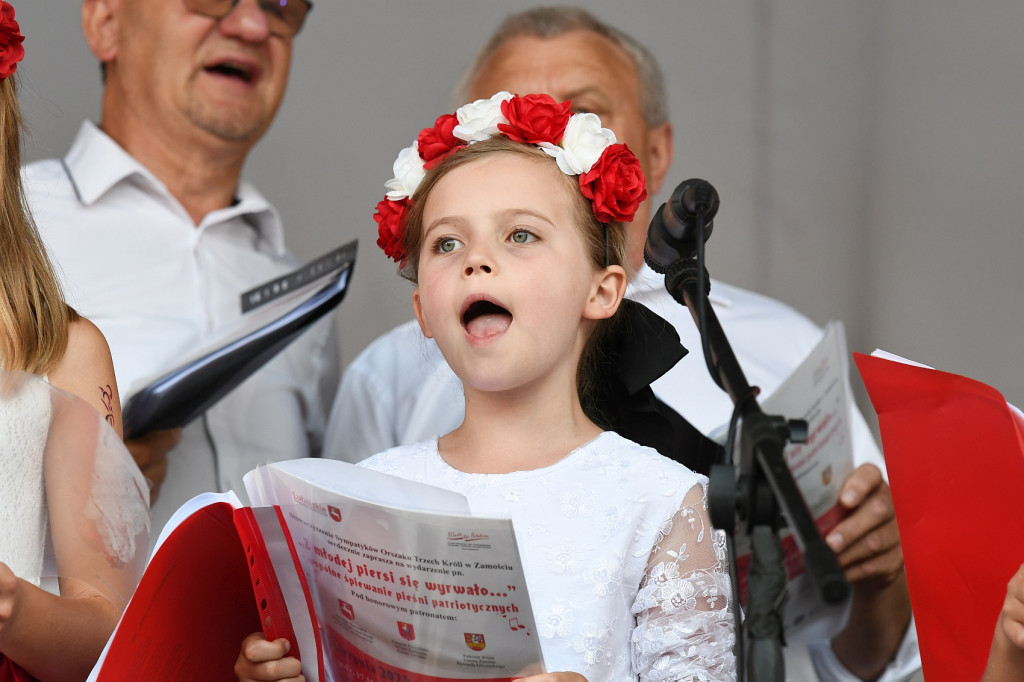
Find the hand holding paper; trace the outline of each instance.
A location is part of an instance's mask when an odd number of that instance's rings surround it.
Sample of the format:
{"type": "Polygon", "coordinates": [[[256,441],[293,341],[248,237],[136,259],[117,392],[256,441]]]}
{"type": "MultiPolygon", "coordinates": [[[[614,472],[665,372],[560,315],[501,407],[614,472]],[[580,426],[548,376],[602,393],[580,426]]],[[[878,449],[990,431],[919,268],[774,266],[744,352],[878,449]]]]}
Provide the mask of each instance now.
{"type": "Polygon", "coordinates": [[[905,576],[902,549],[890,489],[878,468],[870,463],[857,468],[844,483],[840,496],[840,504],[851,513],[827,535],[826,541],[836,551],[845,576],[854,587],[849,621],[846,627],[831,640],[832,649],[845,667],[862,679],[876,679],[896,656],[911,618],[911,609],[905,576]]]}
{"type": "Polygon", "coordinates": [[[846,578],[852,583],[868,579],[879,578],[890,581],[902,573],[903,561],[897,525],[889,487],[878,468],[871,464],[864,464],[856,469],[844,483],[839,502],[851,514],[837,524],[826,537],[826,541],[837,554],[846,578]]]}
{"type": "Polygon", "coordinates": [[[301,662],[296,658],[288,656],[290,645],[287,639],[282,638],[269,642],[265,639],[262,632],[256,632],[246,638],[243,642],[234,670],[239,682],[265,682],[269,680],[299,680],[301,673],[301,662]]]}

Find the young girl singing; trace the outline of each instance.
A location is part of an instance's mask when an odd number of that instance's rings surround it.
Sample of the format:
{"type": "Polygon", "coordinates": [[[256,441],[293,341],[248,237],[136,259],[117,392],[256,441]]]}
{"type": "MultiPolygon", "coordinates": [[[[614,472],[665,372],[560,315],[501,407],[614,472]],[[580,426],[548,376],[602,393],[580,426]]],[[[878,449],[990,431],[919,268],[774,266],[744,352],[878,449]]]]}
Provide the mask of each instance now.
{"type": "MultiPolygon", "coordinates": [[[[570,114],[569,106],[544,95],[515,96],[503,92],[441,117],[398,157],[387,197],[378,206],[379,244],[416,285],[412,303],[423,334],[435,340],[465,388],[465,419],[459,428],[435,440],[388,450],[361,465],[463,493],[475,514],[513,519],[548,670],[560,671],[523,680],[734,680],[732,615],[723,541],[711,528],[706,509],[706,479],[648,449],[601,428],[600,415],[589,412],[587,380],[598,338],[615,320],[627,282],[623,222],[630,220],[646,193],[638,161],[593,114],[570,114]]],[[[256,634],[246,640],[235,668],[241,680],[299,678],[299,662],[285,657],[284,639],[268,643],[256,634]]]]}

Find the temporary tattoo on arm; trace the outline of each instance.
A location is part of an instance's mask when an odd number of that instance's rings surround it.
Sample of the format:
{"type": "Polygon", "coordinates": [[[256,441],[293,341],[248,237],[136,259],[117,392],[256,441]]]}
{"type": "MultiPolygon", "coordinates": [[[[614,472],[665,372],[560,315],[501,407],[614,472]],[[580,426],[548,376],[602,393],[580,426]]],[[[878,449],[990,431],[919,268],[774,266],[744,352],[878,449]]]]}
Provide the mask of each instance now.
{"type": "Polygon", "coordinates": [[[113,410],[113,388],[109,385],[99,387],[101,392],[101,402],[106,410],[105,419],[112,427],[115,426],[113,410]]]}

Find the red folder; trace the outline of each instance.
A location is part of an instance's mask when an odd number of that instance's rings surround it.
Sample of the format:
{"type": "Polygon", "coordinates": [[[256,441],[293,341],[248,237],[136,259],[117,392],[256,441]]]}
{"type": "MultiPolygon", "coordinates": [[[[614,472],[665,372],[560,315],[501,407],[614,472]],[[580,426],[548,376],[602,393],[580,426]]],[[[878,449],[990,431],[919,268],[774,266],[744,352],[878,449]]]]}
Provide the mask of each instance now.
{"type": "MultiPolygon", "coordinates": [[[[211,493],[207,499],[196,498],[188,504],[195,505],[167,534],[154,555],[107,648],[90,678],[90,682],[164,681],[213,682],[236,682],[233,668],[245,636],[261,630],[268,640],[286,637],[291,643],[290,655],[302,659],[304,673],[310,682],[325,680],[325,654],[332,661],[335,679],[374,682],[448,682],[452,679],[403,670],[371,656],[331,630],[329,639],[322,640],[313,599],[280,507],[239,507],[236,498],[211,493]]],[[[466,678],[458,682],[511,682],[513,678],[466,678]]]]}
{"type": "Polygon", "coordinates": [[[1024,422],[998,391],[982,383],[957,375],[855,353],[854,358],[878,416],[888,474],[905,560],[908,583],[918,633],[925,679],[930,682],[978,680],[983,672],[1007,583],[1024,560],[1024,508],[1019,500],[1024,489],[1024,422]]]}
{"type": "MultiPolygon", "coordinates": [[[[265,539],[251,508],[235,508],[228,502],[217,502],[200,508],[178,525],[157,550],[121,620],[96,677],[97,682],[124,682],[130,680],[187,680],[197,682],[230,682],[236,680],[233,670],[244,637],[261,629],[269,640],[287,636],[292,645],[290,656],[320,652],[300,652],[280,587],[280,581],[267,554],[265,539]]],[[[308,594],[301,571],[297,571],[304,590],[308,594]]]]}

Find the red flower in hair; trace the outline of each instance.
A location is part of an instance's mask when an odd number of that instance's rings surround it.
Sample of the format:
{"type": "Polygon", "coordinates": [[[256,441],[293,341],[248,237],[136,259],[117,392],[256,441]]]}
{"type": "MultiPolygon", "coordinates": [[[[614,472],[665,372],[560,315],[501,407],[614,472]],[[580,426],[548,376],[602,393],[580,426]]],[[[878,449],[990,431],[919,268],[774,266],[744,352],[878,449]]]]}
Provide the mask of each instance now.
{"type": "Polygon", "coordinates": [[[458,123],[457,117],[453,114],[443,114],[437,118],[433,127],[423,129],[418,136],[418,149],[420,157],[424,160],[424,168],[428,170],[439,163],[446,157],[455,151],[465,146],[465,142],[455,137],[452,131],[458,123]]]}
{"type": "Polygon", "coordinates": [[[407,198],[397,201],[390,200],[386,198],[378,203],[374,219],[378,224],[378,236],[377,245],[394,261],[403,265],[407,257],[404,245],[405,217],[410,202],[407,198]]]}
{"type": "Polygon", "coordinates": [[[501,112],[510,123],[498,123],[498,129],[513,141],[534,144],[549,143],[558,144],[564,133],[570,117],[571,102],[557,103],[549,94],[539,94],[513,98],[501,103],[501,112]]]}
{"type": "Polygon", "coordinates": [[[638,160],[625,144],[618,143],[607,147],[590,171],[579,176],[579,182],[582,194],[592,201],[595,217],[601,222],[606,223],[614,221],[627,222],[632,220],[640,204],[647,196],[645,179],[638,160]]]}
{"type": "Polygon", "coordinates": [[[20,27],[15,18],[14,8],[7,2],[0,0],[0,80],[8,78],[15,73],[18,64],[23,58],[25,53],[22,43],[24,39],[20,32],[20,27]]]}

